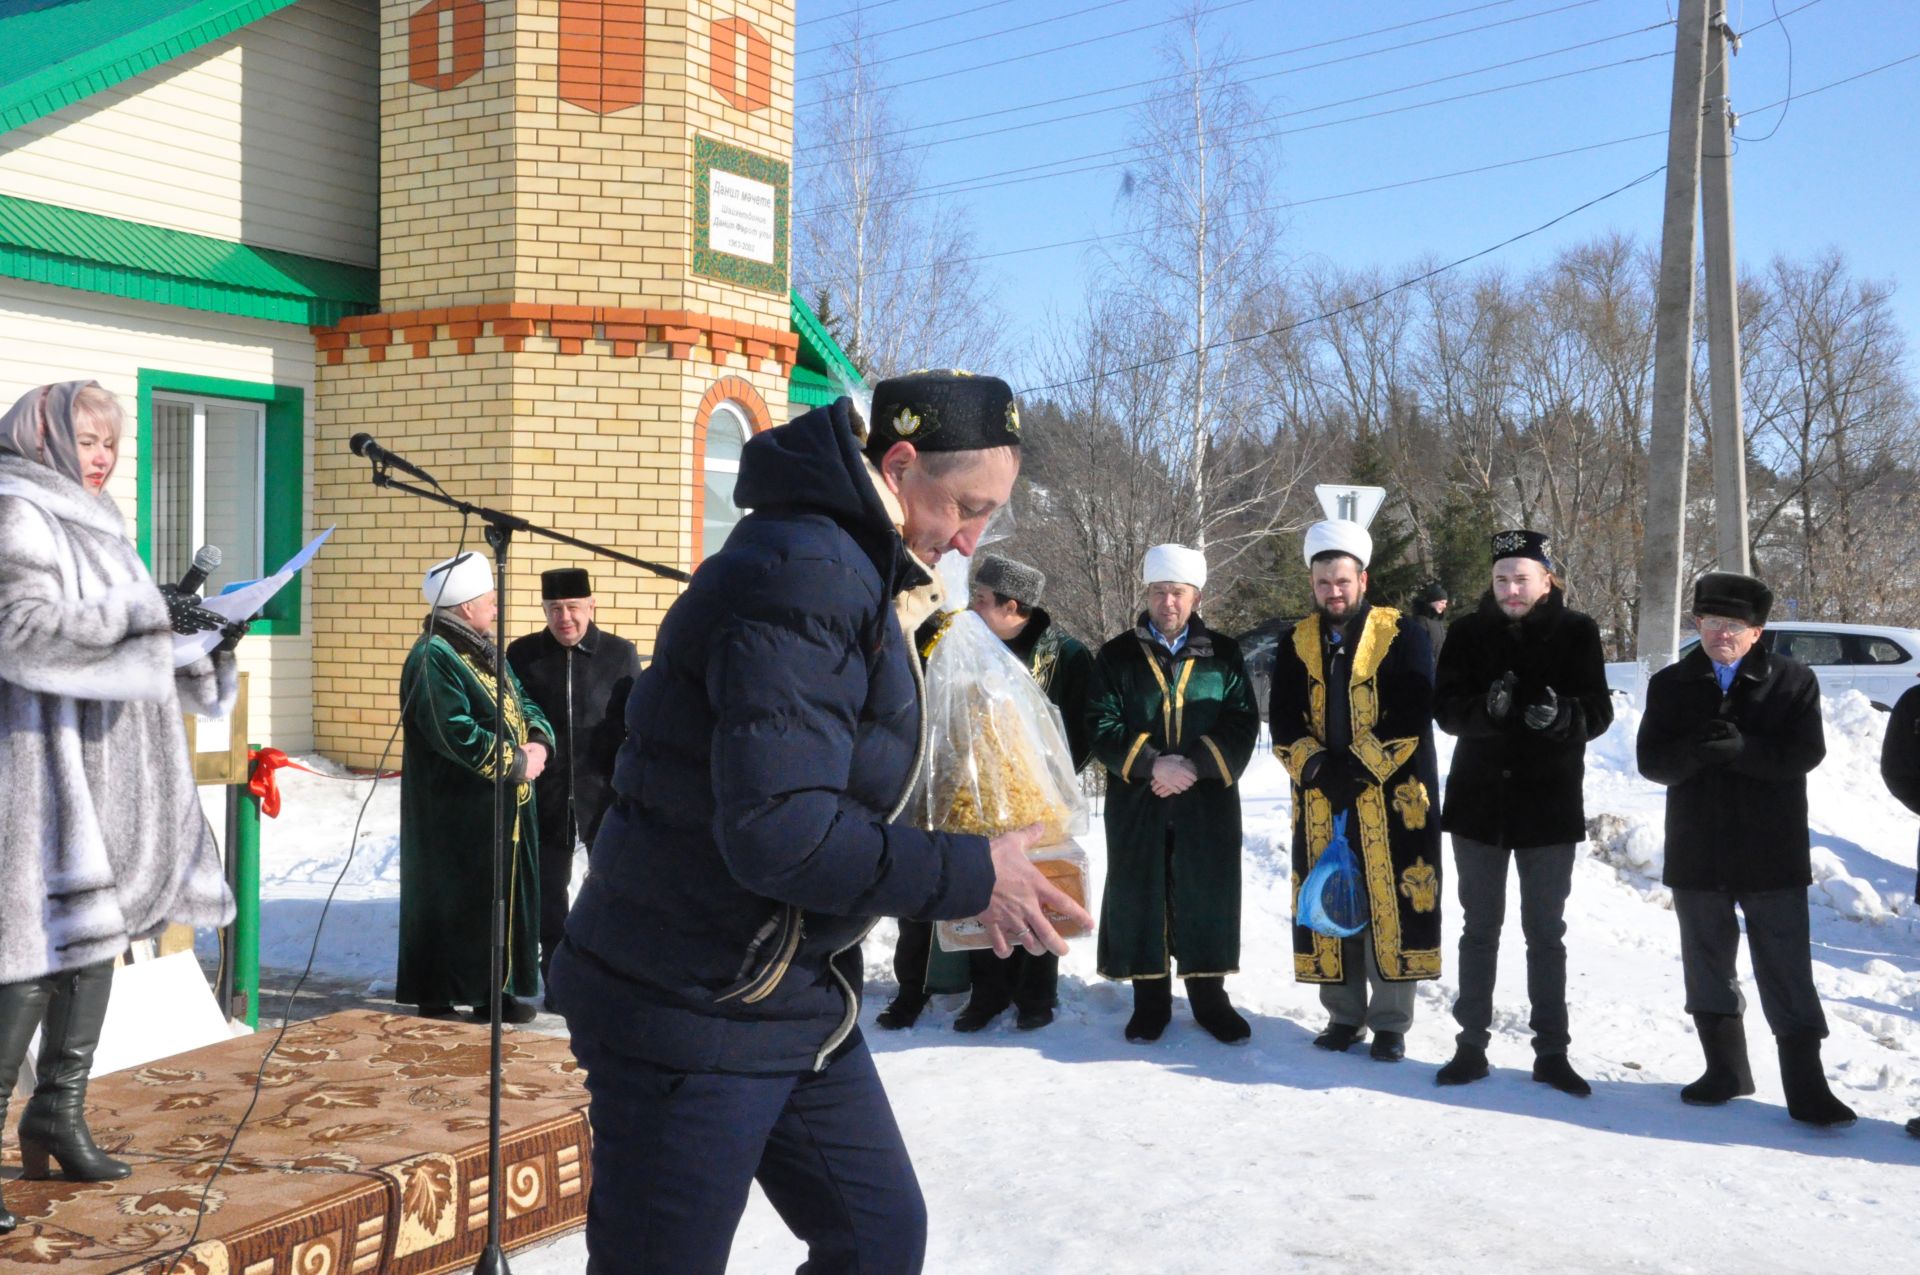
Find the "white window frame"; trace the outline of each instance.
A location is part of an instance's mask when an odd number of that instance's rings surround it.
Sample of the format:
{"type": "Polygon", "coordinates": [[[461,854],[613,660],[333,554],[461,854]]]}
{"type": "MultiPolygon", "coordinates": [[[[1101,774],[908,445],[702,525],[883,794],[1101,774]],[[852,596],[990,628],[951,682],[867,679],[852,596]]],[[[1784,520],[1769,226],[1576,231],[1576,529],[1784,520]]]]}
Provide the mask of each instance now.
{"type": "MultiPolygon", "coordinates": [[[[733,399],[727,399],[715,405],[709,414],[707,424],[707,438],[711,441],[716,425],[730,416],[737,420],[740,441],[742,446],[753,437],[752,417],[744,405],[733,399]]],[[[731,474],[736,485],[740,467],[739,460],[713,460],[709,444],[704,460],[705,472],[702,477],[703,484],[714,474],[731,474]]],[[[708,556],[720,546],[705,544],[704,524],[706,520],[703,515],[703,532],[702,557],[708,556]]]]}
{"type": "MultiPolygon", "coordinates": [[[[207,543],[205,502],[207,446],[206,433],[206,411],[209,406],[252,412],[255,417],[254,544],[264,558],[265,520],[266,412],[264,404],[247,400],[156,391],[152,397],[154,403],[188,407],[192,412],[190,461],[193,498],[189,512],[188,556],[207,543]]],[[[256,560],[244,565],[222,563],[241,580],[259,578],[264,572],[264,562],[256,560]]],[[[157,486],[160,458],[156,452],[154,473],[157,486]]],[[[155,544],[156,561],[160,547],[155,544]]]]}

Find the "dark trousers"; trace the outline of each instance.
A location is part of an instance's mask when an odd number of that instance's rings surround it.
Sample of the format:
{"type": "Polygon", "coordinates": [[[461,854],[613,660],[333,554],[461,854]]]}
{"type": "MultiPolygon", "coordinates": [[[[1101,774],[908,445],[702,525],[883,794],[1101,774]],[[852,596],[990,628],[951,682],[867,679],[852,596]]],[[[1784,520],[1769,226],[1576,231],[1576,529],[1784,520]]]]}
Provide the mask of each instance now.
{"type": "Polygon", "coordinates": [[[893,968],[901,997],[925,998],[928,967],[934,930],[933,923],[901,919],[897,922],[898,934],[893,956],[893,968]]]}
{"type": "Polygon", "coordinates": [[[557,810],[551,812],[542,806],[539,821],[539,934],[542,983],[545,983],[553,955],[564,935],[565,922],[569,907],[569,891],[575,854],[575,839],[566,807],[560,803],[557,810]]]}
{"type": "Polygon", "coordinates": [[[1017,946],[1011,956],[1003,960],[995,956],[990,949],[970,953],[972,1000],[986,1004],[1013,1005],[1022,1011],[1053,1008],[1057,999],[1058,957],[1050,953],[1036,956],[1017,946]]]}
{"type": "Polygon", "coordinates": [[[1674,889],[1674,910],[1679,924],[1688,1013],[1695,1014],[1741,1015],[1746,1007],[1735,964],[1741,928],[1734,908],[1743,913],[1763,1012],[1775,1037],[1827,1036],[1827,1022],[1812,978],[1808,905],[1805,888],[1740,893],[1708,890],[1674,889]]]}
{"type": "Polygon", "coordinates": [[[1483,1050],[1489,1045],[1500,938],[1503,929],[1509,857],[1517,861],[1534,1052],[1541,1056],[1566,1053],[1570,1040],[1566,995],[1565,904],[1569,896],[1576,849],[1570,844],[1510,850],[1454,835],[1455,882],[1463,917],[1458,995],[1452,1012],[1460,1026],[1457,1043],[1483,1050]]]}
{"type": "Polygon", "coordinates": [[[758,1075],[676,1072],[605,1050],[576,1033],[572,1048],[587,1072],[594,1177],[587,1218],[588,1275],[723,1275],[751,1184],[758,1182],[771,1204],[810,1253],[800,1275],[915,1275],[922,1270],[927,1229],[924,1199],[866,1043],[856,1038],[853,1048],[818,1074],[758,1075]]]}

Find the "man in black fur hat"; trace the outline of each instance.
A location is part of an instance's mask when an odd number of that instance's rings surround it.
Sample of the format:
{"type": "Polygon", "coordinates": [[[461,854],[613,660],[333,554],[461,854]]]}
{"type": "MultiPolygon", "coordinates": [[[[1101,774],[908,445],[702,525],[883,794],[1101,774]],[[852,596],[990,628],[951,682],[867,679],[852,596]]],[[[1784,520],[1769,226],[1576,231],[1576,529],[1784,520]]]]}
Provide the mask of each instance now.
{"type": "Polygon", "coordinates": [[[1695,1018],[1708,1070],[1680,1093],[1689,1105],[1717,1105],[1754,1092],[1742,1015],[1745,1007],[1735,963],[1743,913],[1763,1011],[1776,1040],[1789,1112],[1793,1119],[1829,1128],[1851,1125],[1855,1114],[1829,1090],[1819,1052],[1828,1027],[1812,977],[1807,892],[1811,880],[1806,777],[1825,756],[1818,683],[1806,665],[1760,645],[1774,595],[1757,578],[1715,571],[1696,581],[1693,610],[1701,642],[1682,659],[1652,676],[1638,738],[1638,764],[1644,776],[1668,787],[1663,882],[1671,888],[1680,932],[1688,1011],[1695,1018]]]}
{"type": "Polygon", "coordinates": [[[1441,827],[1452,835],[1458,896],[1463,911],[1455,1056],[1435,1074],[1439,1085],[1462,1085],[1487,1076],[1495,979],[1511,858],[1518,870],[1534,1052],[1533,1079],[1575,1096],[1587,1096],[1591,1086],[1570,1066],[1564,916],[1578,845],[1586,837],[1582,794],[1585,744],[1606,731],[1613,715],[1598,627],[1587,615],[1568,609],[1553,575],[1548,539],[1536,530],[1506,530],[1492,537],[1492,583],[1475,612],[1456,621],[1438,661],[1434,712],[1438,726],[1459,738],[1446,788],[1441,827]]]}
{"type": "Polygon", "coordinates": [[[601,630],[595,621],[596,606],[587,570],[561,567],[542,573],[542,605],[547,627],[510,643],[506,656],[528,694],[546,714],[555,731],[555,754],[535,784],[539,810],[541,966],[543,981],[564,930],[577,841],[590,846],[610,800],[613,762],[626,733],[623,708],[641,664],[634,643],[601,630]]]}

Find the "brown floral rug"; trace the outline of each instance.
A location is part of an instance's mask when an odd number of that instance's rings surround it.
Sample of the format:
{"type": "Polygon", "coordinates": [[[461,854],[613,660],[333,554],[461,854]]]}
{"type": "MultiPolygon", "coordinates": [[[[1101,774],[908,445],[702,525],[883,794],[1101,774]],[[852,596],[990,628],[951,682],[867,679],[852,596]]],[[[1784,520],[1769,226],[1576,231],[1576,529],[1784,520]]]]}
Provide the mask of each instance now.
{"type": "MultiPolygon", "coordinates": [[[[423,1275],[472,1266],[484,1243],[487,1214],[488,1027],[350,1010],[292,1026],[266,1069],[259,1098],[223,1169],[214,1172],[250,1099],[272,1032],[228,1041],[92,1082],[87,1117],[98,1143],[135,1167],[129,1180],[109,1183],[18,1180],[19,1149],[9,1136],[0,1159],[6,1202],[22,1224],[0,1240],[0,1271],[27,1271],[57,1265],[62,1275],[173,1271],[181,1275],[423,1275]],[[180,1254],[198,1219],[202,1224],[190,1251],[180,1254]]],[[[509,1030],[504,1046],[503,1118],[504,1244],[510,1249],[583,1225],[591,1173],[584,1076],[561,1039],[509,1030]]]]}

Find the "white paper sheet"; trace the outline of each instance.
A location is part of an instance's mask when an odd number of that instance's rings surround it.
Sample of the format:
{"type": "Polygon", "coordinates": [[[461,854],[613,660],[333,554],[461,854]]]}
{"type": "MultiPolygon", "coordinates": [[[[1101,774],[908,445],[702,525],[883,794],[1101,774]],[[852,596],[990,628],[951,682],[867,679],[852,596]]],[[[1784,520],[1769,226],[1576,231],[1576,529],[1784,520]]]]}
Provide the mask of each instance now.
{"type": "MultiPolygon", "coordinates": [[[[204,608],[230,620],[244,620],[256,614],[301,570],[310,562],[334,529],[331,525],[272,575],[262,579],[233,585],[203,602],[204,608]]],[[[215,631],[175,636],[174,666],[180,668],[209,653],[222,639],[221,632],[215,631]]]]}

